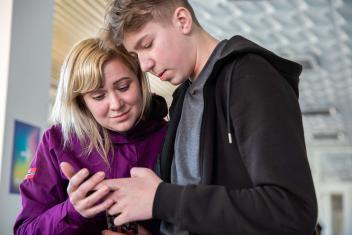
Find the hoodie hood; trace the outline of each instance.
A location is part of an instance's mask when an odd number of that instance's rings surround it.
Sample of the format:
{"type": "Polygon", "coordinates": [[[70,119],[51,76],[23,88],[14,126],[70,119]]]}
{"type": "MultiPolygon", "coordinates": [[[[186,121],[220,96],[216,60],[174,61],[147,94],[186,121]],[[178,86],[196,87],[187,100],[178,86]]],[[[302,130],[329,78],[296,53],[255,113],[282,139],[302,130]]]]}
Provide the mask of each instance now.
{"type": "MultiPolygon", "coordinates": [[[[282,76],[286,79],[293,89],[298,98],[299,94],[298,86],[299,82],[299,77],[302,71],[302,66],[299,64],[281,57],[268,50],[245,38],[241,36],[237,35],[226,41],[226,44],[222,50],[220,58],[218,62],[223,62],[227,60],[233,60],[233,58],[241,55],[250,53],[259,55],[266,59],[269,63],[273,65],[282,76]]],[[[224,64],[220,63],[218,64],[224,64]]]]}
{"type": "MultiPolygon", "coordinates": [[[[224,63],[225,65],[227,61],[233,61],[245,54],[255,54],[259,55],[268,61],[282,76],[290,84],[294,91],[298,99],[299,96],[299,91],[298,87],[299,81],[299,76],[302,71],[302,66],[295,62],[285,59],[262,47],[256,44],[241,36],[237,35],[230,39],[225,41],[225,46],[221,52],[220,57],[214,66],[213,74],[218,74],[218,72],[221,68],[224,63]]],[[[228,140],[231,145],[232,142],[232,136],[230,118],[230,108],[231,80],[232,74],[226,78],[227,87],[226,98],[226,117],[228,133],[228,140]]],[[[234,71],[235,67],[231,70],[234,71]]],[[[237,65],[234,63],[234,67],[237,65]]]]}

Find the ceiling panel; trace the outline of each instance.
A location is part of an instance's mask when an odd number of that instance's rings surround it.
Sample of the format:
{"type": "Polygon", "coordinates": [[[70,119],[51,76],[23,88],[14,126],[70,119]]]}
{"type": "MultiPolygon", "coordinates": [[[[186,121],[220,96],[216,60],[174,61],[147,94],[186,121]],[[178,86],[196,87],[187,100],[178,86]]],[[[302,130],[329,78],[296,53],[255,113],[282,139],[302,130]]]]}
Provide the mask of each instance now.
{"type": "MultiPolygon", "coordinates": [[[[300,84],[300,104],[304,114],[316,110],[336,110],[329,115],[304,115],[304,121],[307,143],[311,145],[329,144],[338,145],[351,144],[352,130],[352,29],[352,0],[283,0],[267,1],[261,0],[251,1],[229,0],[190,0],[203,27],[217,38],[222,39],[228,38],[236,34],[240,34],[256,42],[278,54],[297,61],[305,65],[300,84]],[[313,138],[319,135],[323,136],[324,132],[328,138],[313,138]]],[[[65,56],[74,43],[89,36],[95,36],[103,25],[104,13],[107,0],[56,0],[55,6],[54,25],[52,87],[51,93],[54,97],[60,67],[65,56]]],[[[150,83],[153,91],[166,97],[169,104],[171,101],[171,94],[175,87],[171,85],[150,77],[150,83]]]]}

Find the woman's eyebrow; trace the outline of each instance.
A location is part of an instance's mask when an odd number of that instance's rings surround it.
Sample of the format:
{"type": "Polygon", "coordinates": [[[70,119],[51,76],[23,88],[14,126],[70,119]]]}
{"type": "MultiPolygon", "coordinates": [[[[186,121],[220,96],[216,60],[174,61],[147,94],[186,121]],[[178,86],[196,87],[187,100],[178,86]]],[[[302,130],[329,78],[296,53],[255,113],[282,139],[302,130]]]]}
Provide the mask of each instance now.
{"type": "Polygon", "coordinates": [[[131,80],[131,78],[129,77],[122,77],[120,78],[113,83],[113,85],[115,85],[127,80],[131,80]]]}

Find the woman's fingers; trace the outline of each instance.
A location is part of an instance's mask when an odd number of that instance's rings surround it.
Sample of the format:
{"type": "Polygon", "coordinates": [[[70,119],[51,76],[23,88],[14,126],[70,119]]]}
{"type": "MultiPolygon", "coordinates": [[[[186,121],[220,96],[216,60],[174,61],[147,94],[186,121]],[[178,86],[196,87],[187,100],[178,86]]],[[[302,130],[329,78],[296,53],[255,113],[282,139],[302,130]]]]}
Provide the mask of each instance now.
{"type": "Polygon", "coordinates": [[[93,190],[95,186],[105,178],[105,173],[103,172],[99,172],[95,174],[88,179],[84,181],[84,180],[88,175],[88,171],[80,173],[86,169],[84,169],[80,171],[73,177],[72,177],[69,186],[72,182],[72,188],[76,188],[75,192],[71,194],[71,201],[75,201],[73,202],[79,201],[86,197],[89,192],[93,190]]]}
{"type": "Polygon", "coordinates": [[[73,176],[71,178],[69,182],[69,184],[67,190],[68,194],[70,195],[71,193],[76,191],[82,183],[88,176],[89,175],[89,171],[88,170],[84,168],[79,171],[73,176]]]}
{"type": "Polygon", "coordinates": [[[105,176],[105,172],[96,172],[93,176],[89,177],[89,171],[85,168],[75,173],[74,168],[70,164],[66,162],[62,162],[60,165],[61,170],[66,177],[69,181],[69,184],[67,188],[67,192],[69,196],[71,202],[76,210],[83,216],[87,218],[92,217],[101,212],[107,209],[112,206],[114,202],[111,198],[110,200],[108,195],[110,191],[109,187],[103,184],[99,187],[95,187],[104,180],[105,176]]]}
{"type": "Polygon", "coordinates": [[[104,197],[109,193],[109,189],[107,187],[103,187],[84,199],[80,202],[81,205],[83,210],[85,210],[85,214],[87,217],[91,217],[107,209],[113,204],[113,200],[109,199],[105,200],[100,203],[99,203],[103,197],[104,197]]]}
{"type": "MultiPolygon", "coordinates": [[[[82,204],[82,208],[87,209],[94,206],[95,205],[100,201],[109,193],[109,189],[106,187],[102,187],[102,188],[96,191],[95,191],[91,194],[80,201],[80,204],[82,204]]],[[[105,201],[107,201],[106,199],[105,201]]],[[[110,201],[112,201],[111,199],[110,201]]]]}
{"type": "Polygon", "coordinates": [[[60,168],[61,170],[68,180],[69,180],[75,175],[75,171],[71,164],[70,164],[67,162],[63,162],[60,164],[60,168]]]}

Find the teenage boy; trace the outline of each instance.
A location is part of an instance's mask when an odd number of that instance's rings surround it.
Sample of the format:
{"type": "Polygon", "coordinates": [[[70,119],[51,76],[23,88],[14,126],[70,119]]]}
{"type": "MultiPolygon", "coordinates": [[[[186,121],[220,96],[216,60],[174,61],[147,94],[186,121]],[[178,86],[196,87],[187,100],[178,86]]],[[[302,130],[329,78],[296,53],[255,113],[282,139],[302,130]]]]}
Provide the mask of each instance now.
{"type": "Polygon", "coordinates": [[[301,113],[298,102],[298,85],[301,66],[294,62],[286,60],[240,36],[219,42],[200,26],[190,5],[186,0],[114,0],[107,14],[109,33],[115,43],[124,45],[128,51],[138,57],[143,71],[150,72],[163,80],[179,86],[174,93],[170,113],[171,118],[167,135],[157,168],[160,178],[151,171],[140,168],[131,169],[131,178],[104,182],[120,195],[115,205],[108,212],[117,215],[115,223],[119,225],[130,221],[153,218],[162,219],[161,232],[165,234],[205,234],[274,235],[312,235],[317,219],[317,205],[314,187],[306,153],[301,113]]]}

